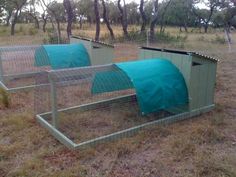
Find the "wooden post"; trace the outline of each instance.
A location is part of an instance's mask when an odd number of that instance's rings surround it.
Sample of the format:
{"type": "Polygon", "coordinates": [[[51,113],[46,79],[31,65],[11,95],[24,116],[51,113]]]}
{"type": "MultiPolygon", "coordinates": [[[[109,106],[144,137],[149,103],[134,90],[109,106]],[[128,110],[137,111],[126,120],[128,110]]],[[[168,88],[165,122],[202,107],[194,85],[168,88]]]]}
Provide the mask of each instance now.
{"type": "Polygon", "coordinates": [[[57,94],[55,85],[55,81],[51,78],[50,72],[49,74],[50,90],[50,99],[51,103],[52,115],[52,123],[53,127],[57,129],[58,127],[58,116],[57,101],[57,94]]]}

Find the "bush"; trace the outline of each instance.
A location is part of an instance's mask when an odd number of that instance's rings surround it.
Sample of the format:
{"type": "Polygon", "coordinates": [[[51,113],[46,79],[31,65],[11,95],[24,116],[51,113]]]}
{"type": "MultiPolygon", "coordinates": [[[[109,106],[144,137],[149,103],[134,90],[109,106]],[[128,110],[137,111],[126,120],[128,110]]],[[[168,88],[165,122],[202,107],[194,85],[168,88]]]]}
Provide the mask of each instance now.
{"type": "Polygon", "coordinates": [[[118,42],[134,42],[140,44],[146,43],[147,41],[147,37],[146,32],[144,33],[142,33],[138,30],[132,29],[132,30],[128,32],[128,37],[123,36],[125,35],[120,35],[116,37],[115,41],[118,42]]]}
{"type": "Polygon", "coordinates": [[[38,30],[34,28],[29,28],[29,32],[28,30],[29,35],[33,35],[32,36],[37,34],[38,32],[38,30]]]}
{"type": "Polygon", "coordinates": [[[9,108],[10,104],[10,101],[9,96],[6,91],[2,88],[0,88],[0,102],[4,107],[9,108]]]}
{"type": "Polygon", "coordinates": [[[69,42],[67,38],[65,37],[61,37],[60,41],[58,41],[58,36],[55,34],[49,33],[48,36],[48,40],[46,41],[47,40],[42,41],[45,43],[54,44],[58,44],[58,42],[61,44],[65,44],[69,42]]]}

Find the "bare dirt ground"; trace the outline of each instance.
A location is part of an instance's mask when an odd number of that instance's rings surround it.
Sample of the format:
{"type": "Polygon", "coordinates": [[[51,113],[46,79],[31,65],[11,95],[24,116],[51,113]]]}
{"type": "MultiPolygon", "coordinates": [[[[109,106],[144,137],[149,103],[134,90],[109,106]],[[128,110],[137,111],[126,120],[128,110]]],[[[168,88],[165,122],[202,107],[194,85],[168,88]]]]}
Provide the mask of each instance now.
{"type": "Polygon", "coordinates": [[[208,53],[220,57],[221,61],[219,62],[217,75],[216,104],[215,110],[191,120],[181,122],[164,127],[156,127],[150,130],[143,131],[133,137],[127,138],[116,142],[103,144],[83,151],[71,151],[57,141],[43,128],[35,121],[33,114],[33,109],[32,92],[25,92],[12,96],[12,105],[7,109],[0,106],[0,177],[21,177],[25,176],[56,177],[141,177],[188,177],[192,176],[201,177],[236,177],[236,171],[236,91],[236,62],[235,53],[228,53],[219,46],[208,53]]]}

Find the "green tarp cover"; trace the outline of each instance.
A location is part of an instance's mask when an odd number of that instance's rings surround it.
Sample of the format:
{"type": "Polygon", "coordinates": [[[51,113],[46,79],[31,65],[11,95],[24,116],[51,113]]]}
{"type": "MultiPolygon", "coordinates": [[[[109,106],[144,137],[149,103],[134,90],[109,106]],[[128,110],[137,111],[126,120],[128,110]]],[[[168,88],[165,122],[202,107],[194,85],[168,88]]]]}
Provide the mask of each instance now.
{"type": "Polygon", "coordinates": [[[35,51],[35,66],[39,67],[44,66],[51,66],[52,69],[57,69],[70,68],[88,66],[90,65],[90,59],[86,49],[83,44],[65,44],[61,45],[44,45],[39,48],[35,51]]]}
{"type": "Polygon", "coordinates": [[[114,64],[121,70],[117,73],[123,73],[127,74],[123,78],[123,74],[114,74],[112,70],[109,74],[109,72],[101,73],[95,76],[92,89],[93,94],[125,89],[135,87],[138,103],[143,115],[158,111],[163,110],[188,103],[188,92],[185,81],[182,75],[178,69],[170,61],[163,59],[146,59],[144,60],[135,61],[129,62],[118,63],[114,64]],[[109,75],[110,79],[106,79],[109,75]],[[128,76],[129,81],[126,82],[128,76]]]}

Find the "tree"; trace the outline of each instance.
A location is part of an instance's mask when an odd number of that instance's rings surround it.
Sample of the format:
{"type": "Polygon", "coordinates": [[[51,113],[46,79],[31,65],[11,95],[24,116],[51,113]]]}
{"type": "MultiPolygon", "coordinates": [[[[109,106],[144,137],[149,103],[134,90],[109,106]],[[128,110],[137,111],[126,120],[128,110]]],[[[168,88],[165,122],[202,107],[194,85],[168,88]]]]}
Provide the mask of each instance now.
{"type": "Polygon", "coordinates": [[[14,7],[11,1],[9,1],[5,0],[5,4],[4,9],[6,13],[5,16],[6,16],[5,21],[6,19],[6,26],[9,26],[10,24],[10,20],[13,14],[14,8],[14,7]]]}
{"type": "Polygon", "coordinates": [[[29,13],[29,17],[30,15],[33,20],[34,18],[35,24],[35,28],[39,29],[40,27],[38,17],[39,19],[40,14],[36,11],[36,7],[34,6],[39,5],[39,2],[36,0],[30,0],[28,4],[29,8],[28,15],[29,13]]]}
{"type": "Polygon", "coordinates": [[[95,40],[98,41],[99,41],[100,35],[100,17],[99,8],[99,4],[98,0],[94,0],[94,10],[96,18],[96,29],[95,40]]]}
{"type": "Polygon", "coordinates": [[[108,1],[107,4],[107,8],[108,6],[107,11],[107,15],[109,18],[111,24],[116,24],[120,23],[120,12],[118,8],[117,9],[117,4],[112,1],[108,1]]]}
{"type": "MultiPolygon", "coordinates": [[[[60,43],[62,38],[61,37],[61,30],[60,26],[61,22],[66,21],[65,18],[65,11],[63,6],[64,5],[55,1],[52,2],[48,4],[46,4],[45,0],[42,0],[42,1],[44,5],[47,9],[48,10],[48,14],[54,18],[56,22],[57,26],[58,43],[60,43]]],[[[52,24],[54,27],[53,23],[53,21],[52,24]]],[[[52,21],[52,19],[50,20],[52,21]]]]}
{"type": "MultiPolygon", "coordinates": [[[[208,31],[209,23],[211,21],[213,14],[217,8],[220,4],[219,0],[202,0],[201,3],[202,3],[207,7],[209,8],[207,9],[200,9],[193,6],[192,10],[193,14],[197,16],[201,24],[202,22],[204,26],[204,28],[205,33],[209,32],[208,31]]],[[[199,4],[200,1],[198,0],[194,0],[194,5],[199,4]]]]}
{"type": "Polygon", "coordinates": [[[141,15],[142,21],[141,29],[141,33],[145,33],[146,30],[147,20],[146,14],[144,10],[144,0],[140,0],[140,4],[139,9],[141,15]]]}
{"type": "MultiPolygon", "coordinates": [[[[165,6],[162,8],[160,20],[160,27],[161,25],[160,30],[161,33],[164,32],[164,19],[169,6],[170,6],[170,5],[172,1],[173,0],[169,0],[169,1],[162,3],[162,6],[165,6]]],[[[179,13],[181,13],[180,11],[179,13]]]]}
{"type": "Polygon", "coordinates": [[[67,14],[67,33],[68,39],[72,34],[72,25],[74,16],[72,6],[70,0],[63,0],[63,4],[67,14]]]}
{"type": "Polygon", "coordinates": [[[123,32],[125,37],[128,38],[128,32],[127,28],[128,29],[127,14],[126,4],[125,0],[123,0],[123,4],[124,4],[122,8],[121,1],[122,0],[118,0],[118,8],[120,12],[120,18],[122,26],[123,32]]]}
{"type": "MultiPolygon", "coordinates": [[[[232,40],[230,34],[230,30],[234,20],[236,16],[236,1],[230,0],[223,0],[221,1],[220,2],[221,14],[221,18],[220,18],[222,21],[225,31],[228,42],[230,45],[232,42],[232,40]]],[[[217,19],[218,21],[220,20],[218,19],[217,19]]]]}
{"type": "Polygon", "coordinates": [[[127,4],[126,3],[127,15],[127,23],[130,24],[138,24],[139,26],[140,22],[140,15],[138,10],[138,6],[139,6],[136,2],[132,2],[127,4]]]}
{"type": "Polygon", "coordinates": [[[105,0],[102,0],[103,12],[103,18],[106,25],[110,33],[111,39],[114,40],[115,38],[113,30],[111,27],[109,19],[107,13],[107,8],[105,2],[105,0]]]}
{"type": "Polygon", "coordinates": [[[75,13],[79,19],[80,26],[80,30],[81,28],[82,30],[83,20],[87,20],[89,22],[90,26],[95,19],[94,10],[94,4],[93,0],[79,0],[77,4],[76,2],[75,9],[76,13],[75,13]]]}
{"type": "Polygon", "coordinates": [[[19,16],[23,7],[24,7],[25,4],[26,6],[27,0],[12,0],[8,2],[12,5],[13,8],[14,6],[14,13],[12,22],[11,27],[11,35],[14,35],[15,33],[15,26],[17,22],[19,16]]]}
{"type": "Polygon", "coordinates": [[[39,1],[39,3],[43,11],[41,15],[41,17],[43,21],[43,32],[45,33],[46,32],[46,28],[48,17],[47,11],[41,1],[39,1]]]}
{"type": "Polygon", "coordinates": [[[150,26],[150,37],[153,41],[155,34],[155,27],[158,21],[158,12],[159,8],[158,10],[159,4],[159,0],[154,0],[153,5],[153,13],[150,26]]]}
{"type": "Polygon", "coordinates": [[[196,18],[191,12],[192,11],[188,9],[191,9],[192,4],[192,0],[172,0],[172,1],[169,7],[166,12],[166,20],[169,25],[179,26],[180,30],[181,32],[183,26],[186,33],[188,30],[188,26],[194,26],[196,18]]]}

